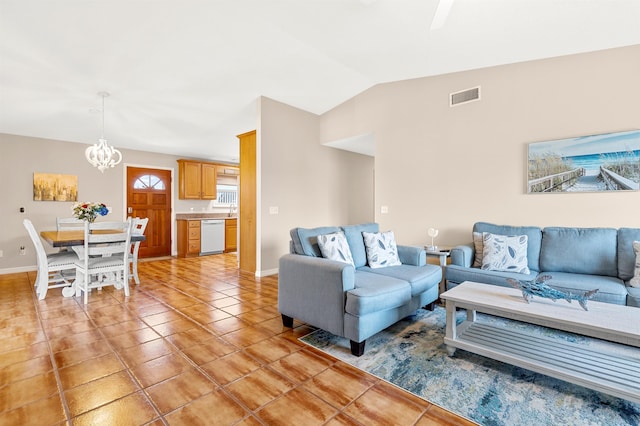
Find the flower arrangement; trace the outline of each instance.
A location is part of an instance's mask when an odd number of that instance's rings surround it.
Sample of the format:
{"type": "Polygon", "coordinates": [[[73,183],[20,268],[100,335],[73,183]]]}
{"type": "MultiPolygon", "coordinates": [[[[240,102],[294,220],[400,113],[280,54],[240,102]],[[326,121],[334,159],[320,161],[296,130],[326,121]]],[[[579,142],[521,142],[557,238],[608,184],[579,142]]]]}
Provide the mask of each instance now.
{"type": "Polygon", "coordinates": [[[86,202],[82,203],[78,202],[72,206],[73,214],[76,218],[90,222],[94,222],[97,216],[99,215],[103,216],[107,215],[109,211],[105,204],[101,203],[91,202],[86,202]]]}

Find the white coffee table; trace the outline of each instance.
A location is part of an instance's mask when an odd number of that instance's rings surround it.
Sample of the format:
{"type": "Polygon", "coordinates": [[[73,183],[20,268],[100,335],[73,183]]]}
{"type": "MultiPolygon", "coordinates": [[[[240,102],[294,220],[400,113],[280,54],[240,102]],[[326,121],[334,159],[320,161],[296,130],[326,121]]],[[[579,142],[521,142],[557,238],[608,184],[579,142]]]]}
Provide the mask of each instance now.
{"type": "Polygon", "coordinates": [[[465,282],[440,295],[446,302],[446,334],[445,341],[449,355],[453,356],[457,348],[471,352],[567,381],[640,404],[640,348],[640,321],[640,308],[588,301],[588,311],[583,310],[575,301],[570,304],[563,300],[553,301],[536,296],[529,305],[523,298],[521,291],[512,288],[469,282],[465,282]],[[476,321],[476,312],[480,312],[584,335],[608,341],[603,348],[594,349],[566,341],[534,336],[512,329],[503,328],[476,321]],[[467,309],[467,320],[456,327],[456,308],[467,309]]]}

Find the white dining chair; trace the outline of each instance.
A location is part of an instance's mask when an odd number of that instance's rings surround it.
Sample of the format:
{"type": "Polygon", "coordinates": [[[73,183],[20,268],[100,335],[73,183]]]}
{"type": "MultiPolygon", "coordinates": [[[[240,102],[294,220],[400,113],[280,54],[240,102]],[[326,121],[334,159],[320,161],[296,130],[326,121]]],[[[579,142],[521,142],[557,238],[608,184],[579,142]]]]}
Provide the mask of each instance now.
{"type": "Polygon", "coordinates": [[[84,220],[73,217],[67,217],[63,218],[57,217],[56,220],[56,227],[57,231],[76,230],[84,230],[84,220]]]}
{"type": "MultiPolygon", "coordinates": [[[[84,228],[84,220],[73,217],[66,217],[62,218],[57,216],[56,221],[56,231],[66,231],[73,230],[82,231],[84,228]]],[[[58,251],[63,252],[69,251],[72,249],[69,247],[61,247],[58,251]]]]}
{"type": "Polygon", "coordinates": [[[43,300],[46,296],[48,289],[70,286],[75,276],[75,262],[79,260],[76,253],[72,251],[62,252],[47,254],[40,238],[32,223],[29,219],[24,219],[23,223],[34,245],[36,254],[37,266],[37,273],[35,285],[37,295],[39,300],[43,300]]]}
{"type": "MultiPolygon", "coordinates": [[[[131,251],[129,261],[131,265],[131,275],[132,276],[137,286],[140,284],[138,273],[138,258],[139,248],[142,241],[136,241],[131,243],[131,251]]],[[[149,219],[136,217],[132,219],[132,228],[131,235],[143,235],[145,231],[149,219]]]]}
{"type": "Polygon", "coordinates": [[[100,289],[105,286],[112,285],[118,289],[124,288],[125,296],[129,296],[129,265],[130,245],[132,222],[130,218],[125,222],[101,222],[93,223],[85,222],[84,227],[84,246],[73,248],[78,252],[79,258],[75,263],[76,272],[75,291],[76,298],[84,292],[84,304],[88,304],[88,293],[95,288],[100,289]],[[99,233],[108,229],[109,233],[99,233]]]}

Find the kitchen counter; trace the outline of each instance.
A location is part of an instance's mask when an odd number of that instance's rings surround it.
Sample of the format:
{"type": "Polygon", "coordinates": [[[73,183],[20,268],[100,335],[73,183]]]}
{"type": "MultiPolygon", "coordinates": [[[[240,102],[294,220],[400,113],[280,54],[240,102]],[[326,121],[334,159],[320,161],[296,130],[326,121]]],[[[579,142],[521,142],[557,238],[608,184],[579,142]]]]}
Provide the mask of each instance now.
{"type": "Polygon", "coordinates": [[[228,213],[217,213],[195,212],[190,212],[188,213],[176,213],[176,220],[190,220],[213,219],[237,219],[237,215],[228,216],[228,213]]]}

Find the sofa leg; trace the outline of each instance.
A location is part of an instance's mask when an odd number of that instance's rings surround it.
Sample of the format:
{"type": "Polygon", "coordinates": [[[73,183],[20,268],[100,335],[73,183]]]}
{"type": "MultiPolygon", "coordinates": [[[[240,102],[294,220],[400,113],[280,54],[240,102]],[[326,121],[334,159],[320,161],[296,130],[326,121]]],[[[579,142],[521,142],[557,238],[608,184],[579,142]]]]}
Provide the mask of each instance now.
{"type": "Polygon", "coordinates": [[[365,345],[366,339],[361,342],[356,342],[350,339],[351,353],[354,355],[359,357],[363,355],[365,347],[365,345]]]}
{"type": "Polygon", "coordinates": [[[434,301],[429,304],[425,305],[424,309],[431,311],[433,311],[435,308],[436,302],[434,301]]]}
{"type": "Polygon", "coordinates": [[[288,316],[284,314],[281,314],[283,325],[285,327],[293,328],[293,318],[288,316]]]}

